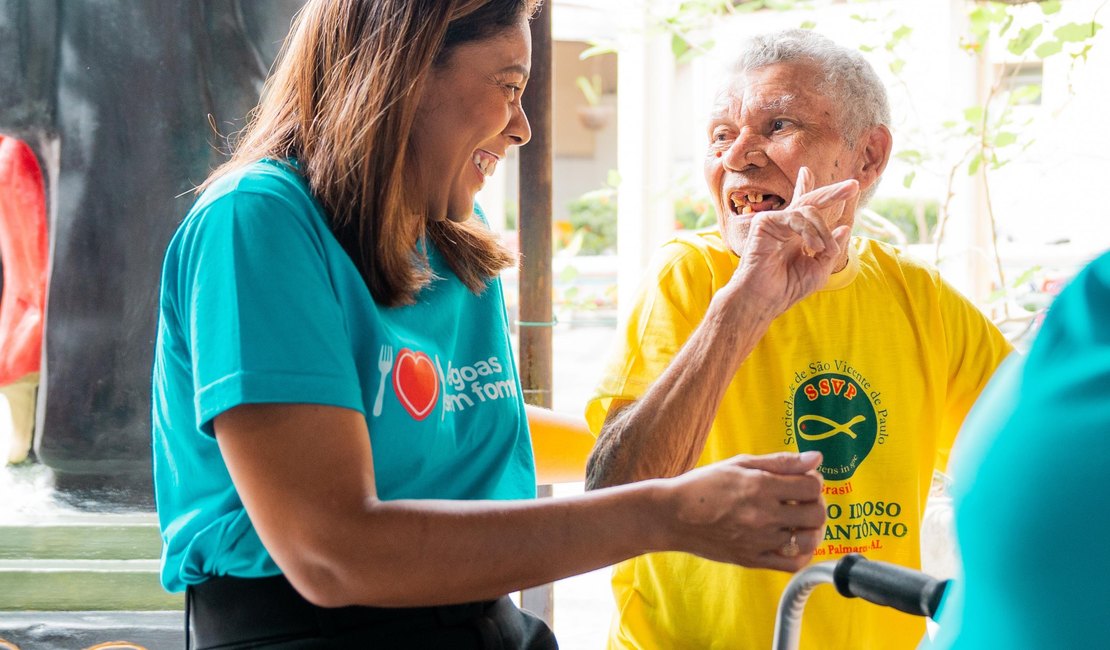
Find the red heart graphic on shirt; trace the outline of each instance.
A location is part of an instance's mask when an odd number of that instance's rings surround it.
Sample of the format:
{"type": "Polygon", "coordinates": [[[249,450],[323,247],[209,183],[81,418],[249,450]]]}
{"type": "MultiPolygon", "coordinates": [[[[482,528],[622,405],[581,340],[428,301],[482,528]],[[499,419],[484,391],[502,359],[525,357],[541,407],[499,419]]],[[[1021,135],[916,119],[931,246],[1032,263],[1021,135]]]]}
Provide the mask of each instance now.
{"type": "Polygon", "coordinates": [[[431,359],[424,353],[403,348],[398,355],[393,370],[393,386],[398,399],[411,416],[417,420],[422,420],[431,412],[437,402],[439,391],[438,375],[431,359]]]}

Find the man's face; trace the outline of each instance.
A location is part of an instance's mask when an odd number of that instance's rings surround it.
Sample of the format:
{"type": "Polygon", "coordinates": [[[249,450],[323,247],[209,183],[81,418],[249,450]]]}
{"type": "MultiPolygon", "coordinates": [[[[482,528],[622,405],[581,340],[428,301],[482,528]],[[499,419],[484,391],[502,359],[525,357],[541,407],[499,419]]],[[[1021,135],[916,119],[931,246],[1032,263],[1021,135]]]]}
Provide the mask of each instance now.
{"type": "MultiPolygon", "coordinates": [[[[751,218],[758,212],[779,209],[790,203],[800,168],[805,165],[813,172],[817,187],[852,178],[860,180],[861,192],[876,180],[863,171],[866,146],[862,142],[853,149],[848,146],[839,129],[841,107],[820,92],[820,79],[816,66],[806,62],[790,62],[771,65],[738,75],[719,97],[713,108],[708,127],[708,147],[704,165],[705,177],[716,206],[719,225],[724,233],[727,225],[739,226],[741,242],[747,239],[751,218]]],[[[841,214],[830,216],[830,226],[851,225],[857,202],[854,198],[841,214]]]]}

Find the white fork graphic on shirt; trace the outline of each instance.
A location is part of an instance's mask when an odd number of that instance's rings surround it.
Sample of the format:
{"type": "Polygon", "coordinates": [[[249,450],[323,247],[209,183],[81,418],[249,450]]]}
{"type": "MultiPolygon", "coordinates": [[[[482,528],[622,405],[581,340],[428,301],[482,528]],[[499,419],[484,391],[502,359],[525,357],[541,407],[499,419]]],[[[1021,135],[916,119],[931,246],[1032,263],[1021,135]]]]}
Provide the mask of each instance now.
{"type": "Polygon", "coordinates": [[[373,408],[372,415],[375,417],[380,416],[382,411],[384,391],[386,379],[392,369],[394,358],[392,346],[388,346],[382,345],[380,351],[378,365],[379,370],[381,374],[379,386],[373,408]]]}

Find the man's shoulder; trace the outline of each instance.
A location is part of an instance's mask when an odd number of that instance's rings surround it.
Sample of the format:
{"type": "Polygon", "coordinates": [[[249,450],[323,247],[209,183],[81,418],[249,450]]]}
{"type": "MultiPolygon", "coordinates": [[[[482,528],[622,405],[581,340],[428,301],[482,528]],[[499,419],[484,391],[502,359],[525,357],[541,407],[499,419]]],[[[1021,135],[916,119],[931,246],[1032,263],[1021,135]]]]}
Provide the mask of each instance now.
{"type": "Polygon", "coordinates": [[[730,251],[716,228],[712,227],[707,229],[676,232],[661,248],[662,255],[667,258],[682,259],[691,262],[698,260],[705,264],[713,266],[725,265],[735,267],[738,262],[737,256],[730,251]]]}
{"type": "Polygon", "coordinates": [[[858,237],[854,242],[861,265],[886,279],[906,284],[925,284],[935,288],[941,284],[939,270],[930,263],[901,247],[864,237],[858,237]]]}
{"type": "Polygon", "coordinates": [[[653,271],[658,279],[680,276],[684,282],[702,279],[708,280],[713,284],[727,280],[735,270],[739,260],[725,245],[718,231],[714,228],[704,230],[679,232],[661,246],[654,257],[653,271]]]}

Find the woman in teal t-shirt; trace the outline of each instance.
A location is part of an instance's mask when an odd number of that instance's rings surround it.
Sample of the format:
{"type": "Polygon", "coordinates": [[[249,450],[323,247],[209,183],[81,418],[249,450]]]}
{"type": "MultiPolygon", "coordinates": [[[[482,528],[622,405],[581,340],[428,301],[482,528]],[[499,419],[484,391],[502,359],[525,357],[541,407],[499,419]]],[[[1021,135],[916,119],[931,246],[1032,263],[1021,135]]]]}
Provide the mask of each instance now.
{"type": "Polygon", "coordinates": [[[1106,647],[1110,640],[1110,592],[1106,589],[1110,576],[1110,492],[1106,488],[1110,440],[1110,257],[1108,253],[1087,266],[1055,300],[1026,359],[1011,357],[998,372],[965,423],[956,457],[954,499],[962,573],[942,609],[939,634],[932,648],[1005,648],[1009,650],[1106,647]]]}
{"type": "Polygon", "coordinates": [[[816,454],[737,458],[682,475],[564,499],[537,500],[528,420],[543,413],[524,407],[497,274],[516,262],[475,214],[474,196],[512,148],[526,143],[531,134],[520,101],[531,67],[529,21],[537,0],[310,0],[299,15],[257,108],[230,161],[212,174],[166,251],[153,377],[153,432],[156,499],[164,543],[162,579],[167,589],[186,592],[190,647],[550,648],[556,643],[543,622],[519,611],[504,594],[603,566],[645,551],[678,550],[750,566],[795,570],[808,561],[823,521],[816,454]]]}

